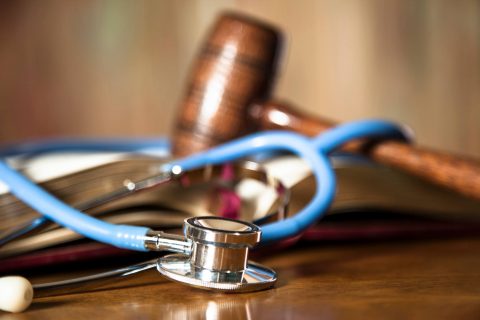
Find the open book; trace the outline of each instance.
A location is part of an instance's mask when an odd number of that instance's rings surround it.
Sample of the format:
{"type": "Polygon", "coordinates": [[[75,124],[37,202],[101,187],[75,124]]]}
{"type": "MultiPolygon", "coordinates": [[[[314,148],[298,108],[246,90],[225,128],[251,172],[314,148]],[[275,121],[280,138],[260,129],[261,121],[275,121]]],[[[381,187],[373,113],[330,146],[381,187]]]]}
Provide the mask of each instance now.
{"type": "MultiPolygon", "coordinates": [[[[438,221],[480,222],[480,203],[432,185],[393,169],[378,165],[358,156],[336,155],[332,160],[336,172],[338,183],[337,195],[328,215],[332,217],[347,216],[357,221],[367,217],[366,213],[376,212],[387,219],[399,214],[438,221]]],[[[140,155],[118,154],[98,154],[57,154],[13,161],[13,165],[61,199],[74,206],[88,199],[115,190],[127,181],[137,181],[152,175],[166,159],[140,155]]],[[[201,184],[185,189],[161,189],[141,193],[94,209],[87,212],[114,223],[144,225],[161,228],[180,226],[184,219],[193,215],[219,214],[219,188],[201,184]]],[[[292,156],[283,156],[263,162],[263,167],[269,175],[278,178],[290,191],[289,215],[295,214],[308,203],[316,188],[308,166],[299,158],[292,156]]],[[[277,197],[269,185],[236,180],[232,190],[239,195],[242,206],[237,217],[250,221],[264,218],[279,206],[277,197]]],[[[0,248],[0,259],[19,254],[77,240],[82,238],[67,229],[50,226],[43,231],[15,241],[0,248]]],[[[9,194],[7,186],[0,184],[0,233],[30,221],[39,215],[9,194]]],[[[342,221],[338,226],[349,222],[342,221]]]]}
{"type": "MultiPolygon", "coordinates": [[[[337,179],[337,193],[332,207],[329,213],[330,215],[348,212],[356,212],[360,214],[366,211],[380,211],[384,214],[393,213],[398,213],[451,221],[480,221],[480,202],[452,192],[395,169],[371,162],[369,159],[348,154],[340,154],[332,157],[332,161],[337,179]]],[[[309,201],[316,189],[315,182],[308,167],[303,160],[292,156],[285,156],[268,161],[265,166],[270,174],[279,178],[292,192],[292,199],[290,209],[292,213],[297,212],[309,201]]]]}

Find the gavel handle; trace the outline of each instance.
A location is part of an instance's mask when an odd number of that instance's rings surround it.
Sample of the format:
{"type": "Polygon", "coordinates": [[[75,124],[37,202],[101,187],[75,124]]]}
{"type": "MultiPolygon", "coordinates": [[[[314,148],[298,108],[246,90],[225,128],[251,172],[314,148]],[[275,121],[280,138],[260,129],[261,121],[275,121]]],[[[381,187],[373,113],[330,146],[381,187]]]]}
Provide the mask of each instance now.
{"type": "MultiPolygon", "coordinates": [[[[377,162],[400,169],[414,175],[441,186],[448,188],[466,196],[480,200],[480,162],[475,160],[427,149],[396,141],[381,141],[368,149],[367,155],[377,162]]],[[[334,122],[315,117],[305,115],[284,103],[273,101],[253,105],[249,112],[262,130],[277,129],[292,130],[310,136],[316,135],[334,126],[334,122]]],[[[345,150],[356,152],[363,152],[362,146],[359,142],[346,145],[345,150]]]]}

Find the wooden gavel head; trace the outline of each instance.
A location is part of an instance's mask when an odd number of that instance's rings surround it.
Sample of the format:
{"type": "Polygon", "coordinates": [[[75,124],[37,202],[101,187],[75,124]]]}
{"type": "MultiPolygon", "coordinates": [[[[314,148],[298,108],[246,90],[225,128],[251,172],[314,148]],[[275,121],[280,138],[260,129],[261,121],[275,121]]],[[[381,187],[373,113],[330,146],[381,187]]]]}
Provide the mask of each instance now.
{"type": "Polygon", "coordinates": [[[185,96],[181,103],[172,141],[173,153],[177,156],[183,156],[203,150],[256,130],[255,124],[249,120],[249,113],[248,108],[255,100],[262,100],[268,97],[275,75],[277,61],[281,47],[282,38],[280,32],[276,28],[248,17],[236,14],[226,13],[219,18],[209,33],[193,66],[185,96]]]}

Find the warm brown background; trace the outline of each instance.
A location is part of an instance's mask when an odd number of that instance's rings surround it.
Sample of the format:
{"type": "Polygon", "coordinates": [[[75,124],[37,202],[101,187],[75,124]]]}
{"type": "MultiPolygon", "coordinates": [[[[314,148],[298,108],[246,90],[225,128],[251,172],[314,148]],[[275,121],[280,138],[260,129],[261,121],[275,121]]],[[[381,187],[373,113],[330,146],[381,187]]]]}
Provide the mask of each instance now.
{"type": "Polygon", "coordinates": [[[294,102],[309,111],[343,121],[366,117],[385,117],[407,123],[414,128],[421,143],[439,148],[480,157],[480,1],[407,1],[403,0],[341,1],[238,0],[192,1],[60,1],[1,1],[0,9],[0,142],[12,142],[32,138],[58,136],[133,136],[169,134],[175,113],[175,107],[180,99],[189,65],[203,34],[216,15],[223,9],[236,9],[248,12],[277,24],[286,32],[288,41],[281,73],[276,89],[276,95],[294,102]]]}

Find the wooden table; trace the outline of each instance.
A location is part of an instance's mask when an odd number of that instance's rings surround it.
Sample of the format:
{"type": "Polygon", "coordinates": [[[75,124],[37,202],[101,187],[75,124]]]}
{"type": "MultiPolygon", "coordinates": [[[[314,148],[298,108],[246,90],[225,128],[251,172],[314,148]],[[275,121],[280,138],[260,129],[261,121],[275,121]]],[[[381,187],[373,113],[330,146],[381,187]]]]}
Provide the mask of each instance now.
{"type": "Polygon", "coordinates": [[[27,319],[119,319],[127,318],[144,319],[152,318],[181,319],[339,319],[347,318],[370,319],[480,319],[480,236],[456,239],[376,242],[353,244],[319,244],[296,247],[258,260],[278,271],[279,281],[274,289],[255,293],[237,294],[220,294],[198,290],[165,280],[152,271],[139,278],[117,283],[115,288],[104,289],[100,291],[36,299],[29,310],[21,314],[0,313],[0,320],[27,319]]]}

